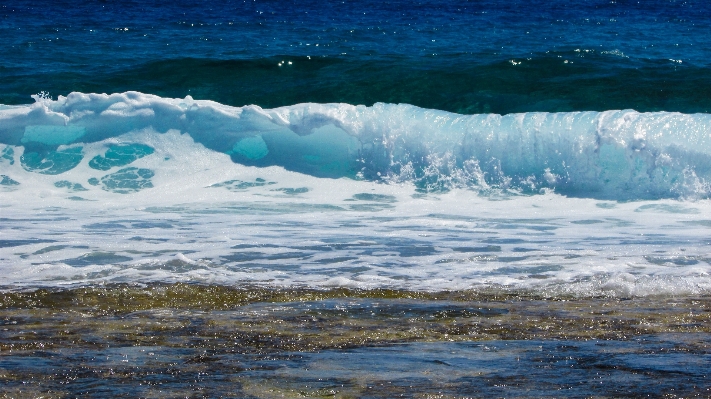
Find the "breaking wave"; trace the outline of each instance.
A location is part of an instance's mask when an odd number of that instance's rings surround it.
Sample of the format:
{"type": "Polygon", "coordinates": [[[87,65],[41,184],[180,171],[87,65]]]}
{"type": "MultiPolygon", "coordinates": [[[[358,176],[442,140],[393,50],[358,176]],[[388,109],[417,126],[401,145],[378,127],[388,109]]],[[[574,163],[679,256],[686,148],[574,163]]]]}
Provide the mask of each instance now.
{"type": "MultiPolygon", "coordinates": [[[[179,131],[211,150],[230,155],[233,162],[257,167],[276,166],[319,177],[361,179],[391,183],[411,183],[424,193],[465,187],[485,193],[494,190],[529,194],[553,190],[564,195],[618,200],[676,198],[708,198],[711,192],[711,114],[641,113],[631,110],[592,112],[539,113],[462,115],[404,104],[376,104],[371,107],[342,104],[301,104],[271,109],[255,106],[233,107],[210,101],[166,98],[137,92],[110,94],[72,93],[54,100],[37,95],[33,105],[0,106],[0,164],[3,186],[22,185],[12,172],[16,161],[27,171],[58,176],[61,185],[61,175],[83,162],[83,144],[118,138],[119,144],[108,145],[105,154],[90,159],[89,166],[97,171],[126,166],[137,159],[154,153],[149,143],[140,142],[140,133],[179,131]],[[131,132],[131,143],[119,139],[131,132]]],[[[89,181],[89,185],[117,185],[116,193],[127,193],[151,187],[152,170],[126,167],[106,176],[107,182],[89,181]],[[130,181],[129,189],[120,189],[124,181],[130,181]]]]}

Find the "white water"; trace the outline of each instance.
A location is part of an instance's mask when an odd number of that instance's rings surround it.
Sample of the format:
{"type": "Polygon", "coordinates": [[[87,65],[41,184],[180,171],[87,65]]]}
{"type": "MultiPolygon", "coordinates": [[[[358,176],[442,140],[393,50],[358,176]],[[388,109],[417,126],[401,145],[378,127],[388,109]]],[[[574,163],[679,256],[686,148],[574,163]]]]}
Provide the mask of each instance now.
{"type": "Polygon", "coordinates": [[[0,158],[0,284],[4,289],[92,284],[184,281],[232,285],[385,288],[424,290],[458,289],[528,291],[546,295],[596,296],[697,295],[711,292],[711,202],[708,198],[709,115],[639,114],[632,112],[461,116],[407,106],[379,105],[373,108],[310,104],[265,111],[255,107],[231,108],[208,102],[163,99],[137,93],[108,96],[74,94],[53,103],[43,99],[33,106],[0,108],[0,158]],[[498,159],[499,181],[481,167],[481,158],[461,155],[467,147],[472,155],[485,148],[498,159]],[[558,154],[567,161],[566,183],[550,161],[558,154]],[[271,157],[271,166],[244,166],[234,160],[258,161],[271,157]],[[419,170],[413,164],[419,150],[427,153],[419,170]],[[382,168],[380,179],[363,176],[382,168]],[[560,195],[560,183],[576,196],[560,195]],[[349,169],[358,156],[364,168],[349,169]],[[526,182],[512,182],[535,169],[526,182]],[[617,202],[628,197],[656,199],[617,202]],[[283,169],[310,170],[313,175],[283,169]]]}
{"type": "Polygon", "coordinates": [[[22,184],[2,187],[0,214],[0,280],[3,287],[68,286],[125,282],[178,281],[241,285],[380,288],[385,287],[424,290],[474,289],[531,290],[542,294],[605,295],[687,295],[708,293],[711,288],[711,201],[666,200],[622,202],[566,197],[554,193],[519,195],[503,192],[486,196],[470,190],[452,190],[446,193],[420,194],[411,183],[389,184],[355,180],[319,178],[284,170],[280,167],[246,167],[229,161],[229,155],[213,152],[174,130],[164,134],[142,131],[83,146],[85,156],[78,166],[57,176],[23,170],[19,161],[21,147],[15,147],[15,163],[3,162],[3,172],[22,184]],[[154,170],[153,187],[122,195],[85,182],[113,172],[121,166],[105,172],[88,167],[89,160],[104,153],[109,142],[135,142],[138,138],[156,151],[131,163],[131,167],[154,170]],[[54,186],[58,179],[81,184],[87,191],[76,191],[73,186],[54,186]]]}

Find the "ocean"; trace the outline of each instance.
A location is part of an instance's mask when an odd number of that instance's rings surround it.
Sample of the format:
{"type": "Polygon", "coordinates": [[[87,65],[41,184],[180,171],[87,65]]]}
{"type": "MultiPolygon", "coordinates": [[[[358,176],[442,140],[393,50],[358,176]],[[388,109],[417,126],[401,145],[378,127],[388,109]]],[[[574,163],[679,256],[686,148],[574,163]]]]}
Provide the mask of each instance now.
{"type": "Polygon", "coordinates": [[[341,1],[85,2],[11,0],[0,5],[0,343],[0,379],[4,397],[666,397],[711,397],[711,314],[711,2],[670,0],[634,1],[341,1]]]}

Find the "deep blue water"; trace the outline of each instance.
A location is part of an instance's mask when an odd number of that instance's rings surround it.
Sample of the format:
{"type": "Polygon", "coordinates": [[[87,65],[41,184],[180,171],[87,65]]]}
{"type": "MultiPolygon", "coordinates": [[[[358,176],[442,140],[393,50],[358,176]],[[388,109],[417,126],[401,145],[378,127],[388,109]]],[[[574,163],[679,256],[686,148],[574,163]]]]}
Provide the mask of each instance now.
{"type": "Polygon", "coordinates": [[[120,2],[12,1],[3,3],[0,14],[0,104],[31,103],[30,95],[45,91],[56,97],[73,91],[109,93],[133,90],[171,97],[191,96],[237,106],[249,104],[271,107],[307,102],[341,102],[370,105],[376,102],[404,103],[462,113],[601,110],[630,108],[643,111],[711,112],[711,5],[704,1],[538,1],[354,1],[331,2],[309,1],[120,2]]]}

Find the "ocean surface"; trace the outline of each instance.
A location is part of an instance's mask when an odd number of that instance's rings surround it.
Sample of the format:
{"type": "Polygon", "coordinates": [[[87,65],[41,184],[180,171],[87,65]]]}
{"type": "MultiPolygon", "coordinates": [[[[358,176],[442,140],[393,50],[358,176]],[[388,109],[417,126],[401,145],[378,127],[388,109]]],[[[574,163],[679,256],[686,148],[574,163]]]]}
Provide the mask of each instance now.
{"type": "Polygon", "coordinates": [[[0,377],[12,396],[222,396],[421,397],[660,396],[707,396],[711,354],[711,3],[698,0],[609,1],[341,1],[85,2],[12,0],[0,4],[0,316],[0,377]],[[536,388],[520,381],[522,375],[539,384],[536,388]],[[123,378],[109,378],[120,365],[123,378]],[[198,375],[188,383],[177,374],[198,375]],[[375,372],[378,358],[390,359],[375,372]]]}

